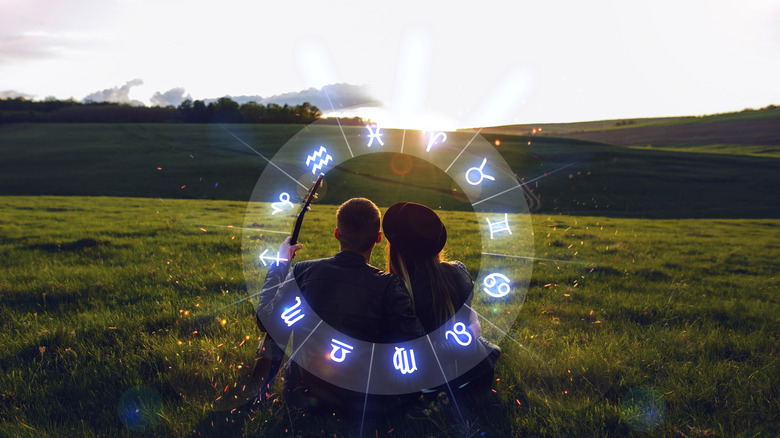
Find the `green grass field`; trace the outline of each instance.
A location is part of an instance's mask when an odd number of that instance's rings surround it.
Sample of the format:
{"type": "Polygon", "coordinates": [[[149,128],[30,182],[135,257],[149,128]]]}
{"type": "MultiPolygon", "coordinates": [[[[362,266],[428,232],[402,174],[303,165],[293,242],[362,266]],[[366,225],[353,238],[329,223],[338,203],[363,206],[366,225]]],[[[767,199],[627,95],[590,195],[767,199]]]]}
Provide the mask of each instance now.
{"type": "MultiPolygon", "coordinates": [[[[778,357],[778,219],[685,219],[659,220],[534,214],[535,257],[561,261],[537,260],[524,307],[509,336],[500,343],[504,353],[497,367],[495,393],[473,410],[474,425],[463,429],[449,404],[429,400],[409,405],[407,412],[367,421],[369,436],[501,436],[777,436],[780,417],[777,378],[780,373],[778,357]]],[[[211,403],[248,372],[259,337],[243,277],[240,230],[247,203],[227,201],[86,197],[1,197],[0,240],[2,264],[0,329],[0,436],[137,436],[119,420],[118,407],[134,395],[146,401],[146,435],[165,436],[356,436],[357,424],[342,418],[303,417],[285,409],[278,399],[250,412],[213,410],[211,403]]],[[[307,236],[331,235],[334,207],[320,204],[310,214],[304,231],[307,236]]],[[[335,250],[333,243],[317,244],[303,239],[302,259],[326,256],[335,250]]],[[[472,213],[454,211],[444,216],[454,236],[472,213]]],[[[372,263],[383,266],[383,251],[376,250],[372,263]]],[[[448,248],[455,259],[463,252],[462,244],[448,248]]]]}
{"type": "MultiPolygon", "coordinates": [[[[780,431],[778,267],[780,263],[780,163],[776,154],[751,141],[774,134],[767,130],[747,133],[738,141],[709,142],[685,142],[662,130],[691,124],[683,120],[651,129],[670,140],[668,145],[625,147],[579,139],[484,133],[520,178],[528,182],[535,260],[527,298],[502,346],[493,392],[468,409],[464,426],[450,403],[435,397],[410,403],[406,411],[366,420],[363,436],[777,436],[780,431]]],[[[256,150],[252,151],[218,125],[159,124],[4,124],[0,132],[0,436],[358,436],[359,424],[354,419],[302,416],[288,410],[278,395],[262,407],[234,410],[228,396],[251,368],[260,333],[253,320],[254,306],[247,293],[264,273],[244,270],[246,247],[266,240],[255,231],[242,230],[252,191],[267,163],[257,153],[270,157],[302,128],[294,125],[229,125],[224,127],[256,150]],[[123,422],[117,411],[141,400],[136,423],[123,422]]],[[[332,235],[335,205],[352,196],[370,196],[382,207],[401,200],[415,200],[438,208],[448,227],[450,256],[463,261],[475,277],[480,269],[473,211],[453,190],[452,179],[429,163],[416,159],[396,163],[414,170],[402,175],[392,172],[394,154],[375,154],[342,162],[327,173],[327,190],[306,220],[301,259],[329,256],[338,249],[332,235]]],[[[763,123],[777,119],[775,110],[695,120],[699,130],[725,123],[763,123]]],[[[384,267],[384,248],[377,249],[371,263],[384,267]]],[[[594,121],[593,130],[608,126],[594,121]]]]}

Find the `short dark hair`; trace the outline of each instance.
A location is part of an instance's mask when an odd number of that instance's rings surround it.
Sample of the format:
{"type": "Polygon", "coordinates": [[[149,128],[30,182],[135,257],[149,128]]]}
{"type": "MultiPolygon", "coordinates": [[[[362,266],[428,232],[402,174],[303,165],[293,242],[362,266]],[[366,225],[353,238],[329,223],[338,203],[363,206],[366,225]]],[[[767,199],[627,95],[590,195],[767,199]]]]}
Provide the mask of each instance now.
{"type": "Polygon", "coordinates": [[[337,220],[337,227],[339,235],[339,241],[343,250],[364,251],[371,249],[376,243],[380,228],[380,211],[376,205],[371,201],[365,198],[352,198],[343,203],[338,209],[336,214],[337,220]]]}

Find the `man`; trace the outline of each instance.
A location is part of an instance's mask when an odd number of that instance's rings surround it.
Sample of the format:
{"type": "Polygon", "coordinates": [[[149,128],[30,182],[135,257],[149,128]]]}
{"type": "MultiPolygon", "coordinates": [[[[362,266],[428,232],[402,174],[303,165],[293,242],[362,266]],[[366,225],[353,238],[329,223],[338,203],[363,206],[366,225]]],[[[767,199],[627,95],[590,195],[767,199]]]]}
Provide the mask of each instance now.
{"type": "MultiPolygon", "coordinates": [[[[411,299],[402,282],[397,276],[383,272],[368,264],[375,245],[381,241],[379,209],[369,199],[353,198],[341,205],[336,213],[337,224],[334,234],[340,245],[340,252],[330,258],[297,262],[289,275],[290,262],[284,262],[269,269],[257,309],[257,323],[265,332],[264,321],[275,323],[281,309],[290,305],[290,289],[280,285],[295,283],[295,293],[299,290],[308,305],[323,321],[342,334],[367,342],[386,343],[406,341],[424,335],[423,327],[413,312],[411,299]]],[[[292,361],[287,371],[285,386],[285,397],[290,404],[303,408],[346,411],[362,409],[366,400],[364,395],[335,386],[319,378],[292,361]]],[[[302,245],[290,245],[288,239],[280,246],[278,258],[291,261],[302,245]]],[[[306,340],[305,336],[293,336],[293,351],[304,356],[307,348],[301,348],[306,340]]],[[[306,314],[285,311],[287,325],[298,329],[296,317],[306,314]]],[[[371,404],[377,409],[384,409],[391,399],[374,397],[371,404]]],[[[300,327],[306,327],[303,320],[300,327]]]]}

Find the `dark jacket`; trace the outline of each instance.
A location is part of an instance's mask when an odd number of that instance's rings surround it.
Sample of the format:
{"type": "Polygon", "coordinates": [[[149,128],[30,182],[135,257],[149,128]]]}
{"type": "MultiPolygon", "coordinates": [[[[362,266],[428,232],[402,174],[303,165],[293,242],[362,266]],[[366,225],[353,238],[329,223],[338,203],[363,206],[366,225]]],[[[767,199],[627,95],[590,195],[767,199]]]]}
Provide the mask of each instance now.
{"type": "MultiPolygon", "coordinates": [[[[406,341],[424,335],[422,326],[412,310],[411,299],[398,276],[383,272],[367,263],[361,254],[343,251],[330,258],[298,262],[293,268],[292,275],[287,276],[287,265],[272,266],[267,275],[257,312],[258,325],[264,330],[263,322],[277,323],[277,314],[290,305],[290,301],[285,297],[285,289],[276,286],[294,279],[309,308],[323,321],[345,335],[368,342],[385,343],[406,341]]],[[[316,404],[321,408],[339,410],[361,408],[364,402],[364,395],[337,387],[309,373],[294,361],[290,361],[285,384],[285,395],[287,402],[300,407],[311,407],[316,404]]],[[[304,356],[307,348],[301,348],[306,337],[293,335],[293,351],[304,356]]],[[[301,320],[301,331],[312,330],[312,326],[306,327],[306,320],[301,320]]],[[[299,325],[295,324],[293,328],[297,330],[299,325]]]]}

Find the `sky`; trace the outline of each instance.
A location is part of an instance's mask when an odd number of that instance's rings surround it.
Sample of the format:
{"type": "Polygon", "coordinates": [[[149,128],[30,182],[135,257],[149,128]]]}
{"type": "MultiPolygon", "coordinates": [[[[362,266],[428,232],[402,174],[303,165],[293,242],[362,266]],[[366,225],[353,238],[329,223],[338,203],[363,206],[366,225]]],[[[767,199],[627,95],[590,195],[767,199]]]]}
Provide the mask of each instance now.
{"type": "Polygon", "coordinates": [[[386,127],[458,128],[524,123],[565,122],[625,118],[710,114],[780,104],[780,0],[627,0],[448,1],[299,0],[294,2],[258,0],[0,0],[0,96],[26,96],[30,98],[130,99],[147,105],[186,98],[201,99],[243,95],[269,96],[343,83],[364,87],[383,106],[353,109],[338,114],[368,116],[386,127]]]}

